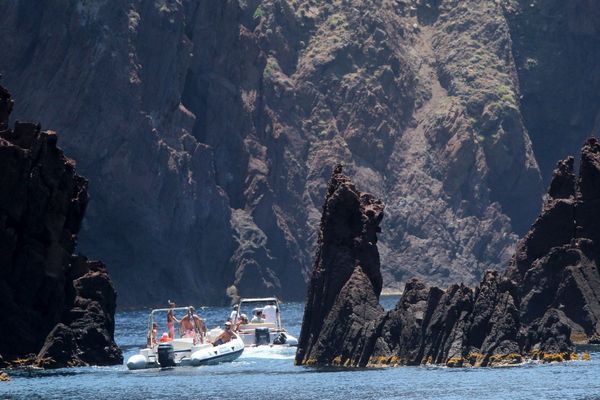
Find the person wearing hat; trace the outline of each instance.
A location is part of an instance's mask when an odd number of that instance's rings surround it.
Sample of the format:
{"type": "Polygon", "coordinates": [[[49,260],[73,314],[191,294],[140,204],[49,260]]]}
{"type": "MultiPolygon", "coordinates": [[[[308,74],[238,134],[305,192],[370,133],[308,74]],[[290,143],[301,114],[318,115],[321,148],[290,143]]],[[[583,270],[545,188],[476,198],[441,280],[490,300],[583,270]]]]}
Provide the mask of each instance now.
{"type": "Polygon", "coordinates": [[[217,346],[228,342],[232,340],[234,336],[233,332],[232,331],[232,323],[228,321],[227,320],[224,327],[224,331],[217,337],[213,343],[213,346],[217,346]]]}
{"type": "Polygon", "coordinates": [[[239,317],[236,325],[234,326],[236,327],[235,329],[236,331],[240,331],[242,325],[245,325],[249,323],[249,319],[248,319],[247,315],[242,313],[239,317]]]}
{"type": "Polygon", "coordinates": [[[228,321],[232,322],[232,324],[236,324],[236,317],[237,319],[239,304],[238,306],[237,304],[232,307],[233,308],[230,314],[228,321]]]}

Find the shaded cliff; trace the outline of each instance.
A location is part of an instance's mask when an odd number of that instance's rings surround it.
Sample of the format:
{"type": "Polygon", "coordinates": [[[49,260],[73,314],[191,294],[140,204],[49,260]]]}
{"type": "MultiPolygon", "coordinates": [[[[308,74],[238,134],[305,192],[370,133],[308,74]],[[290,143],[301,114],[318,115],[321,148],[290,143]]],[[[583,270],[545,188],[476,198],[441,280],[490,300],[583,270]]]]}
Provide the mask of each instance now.
{"type": "Polygon", "coordinates": [[[0,356],[6,361],[37,355],[37,364],[48,367],[54,367],[91,364],[96,365],[118,364],[122,362],[121,352],[114,342],[114,315],[116,307],[116,293],[104,265],[75,254],[76,239],[88,200],[86,179],[76,174],[73,161],[66,158],[57,146],[57,135],[51,131],[42,131],[38,124],[16,122],[13,129],[9,128],[8,118],[14,105],[8,90],[0,86],[0,205],[0,301],[2,305],[0,316],[0,356]]]}
{"type": "Polygon", "coordinates": [[[524,233],[538,211],[544,181],[560,149],[580,145],[580,134],[588,133],[598,109],[594,96],[597,47],[595,3],[583,0],[542,2],[454,0],[301,0],[145,1],[85,0],[36,3],[12,0],[0,3],[0,70],[20,101],[20,116],[34,115],[61,132],[61,144],[78,162],[78,169],[92,180],[92,200],[80,237],[82,250],[107,262],[125,305],[163,303],[168,297],[184,302],[223,302],[228,296],[278,295],[287,299],[304,297],[320,208],[332,164],[343,162],[358,184],[368,185],[376,196],[389,199],[380,246],[385,287],[395,289],[412,276],[437,284],[461,281],[474,285],[488,268],[500,268],[508,262],[518,235],[524,233]],[[565,90],[578,100],[562,108],[565,90]],[[544,124],[549,114],[559,122],[544,124]],[[569,57],[560,56],[560,49],[568,49],[569,57]],[[567,73],[574,66],[585,73],[567,73]]]}
{"type": "Polygon", "coordinates": [[[517,251],[506,272],[487,271],[478,287],[473,289],[462,284],[453,284],[445,290],[428,286],[416,279],[407,282],[401,299],[393,310],[384,313],[378,301],[381,288],[376,233],[383,215],[383,204],[372,196],[358,192],[339,169],[332,178],[325,202],[316,256],[296,358],[296,364],[361,366],[437,364],[452,366],[489,366],[519,363],[527,359],[554,361],[576,359],[573,342],[586,343],[600,335],[600,276],[599,269],[600,218],[597,201],[600,196],[600,144],[592,138],[583,145],[579,178],[574,175],[572,156],[558,163],[541,214],[517,246],[517,251]]]}

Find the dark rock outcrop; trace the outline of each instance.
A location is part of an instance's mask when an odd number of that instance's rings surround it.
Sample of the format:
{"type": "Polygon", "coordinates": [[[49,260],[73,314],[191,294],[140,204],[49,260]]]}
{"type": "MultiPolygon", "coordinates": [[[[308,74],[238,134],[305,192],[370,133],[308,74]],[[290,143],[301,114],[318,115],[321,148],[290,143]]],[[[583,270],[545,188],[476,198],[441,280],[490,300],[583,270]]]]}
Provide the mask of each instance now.
{"type": "Polygon", "coordinates": [[[519,244],[507,272],[487,271],[476,290],[462,285],[452,285],[445,290],[427,286],[416,279],[408,282],[395,309],[385,313],[379,305],[379,262],[376,233],[383,214],[383,204],[369,195],[361,194],[340,171],[334,173],[324,206],[317,252],[296,359],[296,364],[361,366],[394,365],[443,364],[450,366],[489,366],[517,363],[527,359],[557,361],[575,358],[574,343],[593,342],[600,332],[600,275],[598,270],[600,243],[600,220],[596,203],[600,197],[600,143],[590,138],[583,147],[579,177],[575,178],[572,157],[558,163],[542,212],[519,244]],[[377,204],[377,212],[373,212],[365,204],[377,204]]]}
{"type": "Polygon", "coordinates": [[[74,162],[66,158],[57,146],[57,137],[54,132],[41,130],[38,124],[16,122],[13,130],[9,129],[8,119],[13,103],[9,92],[0,85],[0,301],[2,308],[0,315],[0,354],[6,362],[37,354],[37,364],[51,367],[90,364],[102,365],[122,362],[121,352],[114,342],[114,316],[116,305],[116,293],[104,265],[75,254],[76,240],[88,201],[87,180],[75,173],[74,162]]]}
{"type": "Polygon", "coordinates": [[[131,306],[163,303],[169,297],[185,302],[223,302],[230,296],[272,295],[300,299],[304,296],[320,207],[332,165],[341,161],[359,184],[368,185],[378,197],[389,199],[380,248],[386,289],[399,290],[403,281],[418,276],[438,285],[458,281],[475,285],[487,269],[507,264],[517,238],[537,212],[543,188],[541,176],[520,111],[519,82],[513,54],[510,26],[501,2],[468,0],[423,1],[353,0],[344,1],[282,0],[164,1],[105,0],[77,2],[0,2],[0,70],[20,101],[20,115],[36,115],[61,133],[61,143],[78,162],[78,170],[94,181],[90,189],[93,197],[79,240],[86,254],[106,261],[120,293],[120,303],[131,306]]]}
{"type": "Polygon", "coordinates": [[[303,319],[303,329],[298,348],[297,358],[312,363],[322,364],[337,357],[359,357],[365,344],[361,340],[372,327],[368,324],[381,318],[383,311],[378,301],[382,286],[379,255],[376,243],[384,207],[382,202],[369,194],[359,193],[349,179],[342,175],[342,167],[337,166],[332,177],[323,210],[316,258],[303,319]]]}

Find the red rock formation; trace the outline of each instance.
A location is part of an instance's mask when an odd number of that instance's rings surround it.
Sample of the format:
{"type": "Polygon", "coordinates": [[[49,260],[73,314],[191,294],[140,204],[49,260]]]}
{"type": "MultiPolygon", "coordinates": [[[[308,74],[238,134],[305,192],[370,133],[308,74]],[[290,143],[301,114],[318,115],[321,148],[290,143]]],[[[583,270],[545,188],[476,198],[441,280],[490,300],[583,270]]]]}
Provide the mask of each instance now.
{"type": "Polygon", "coordinates": [[[66,158],[57,146],[57,137],[54,132],[41,130],[38,124],[16,122],[14,129],[8,129],[8,117],[12,108],[12,100],[7,90],[0,86],[0,196],[0,301],[2,308],[0,315],[0,353],[5,361],[37,354],[40,365],[53,367],[81,364],[113,364],[122,362],[121,352],[114,342],[114,320],[116,294],[104,265],[74,254],[77,234],[80,228],[88,200],[87,191],[87,180],[75,173],[74,162],[66,158]]]}

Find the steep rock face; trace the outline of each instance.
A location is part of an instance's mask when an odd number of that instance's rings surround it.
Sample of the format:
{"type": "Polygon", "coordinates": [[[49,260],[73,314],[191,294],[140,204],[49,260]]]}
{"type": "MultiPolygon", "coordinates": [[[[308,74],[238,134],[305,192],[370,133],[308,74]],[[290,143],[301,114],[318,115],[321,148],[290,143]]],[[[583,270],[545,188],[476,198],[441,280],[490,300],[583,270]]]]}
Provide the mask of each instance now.
{"type": "Polygon", "coordinates": [[[590,134],[597,136],[600,132],[600,101],[597,95],[600,85],[596,72],[600,66],[600,4],[594,1],[584,0],[565,1],[549,0],[536,2],[519,0],[505,2],[505,15],[509,24],[516,69],[520,84],[520,108],[530,135],[534,152],[547,181],[552,177],[552,168],[556,160],[577,152],[581,144],[590,134]]]}
{"type": "Polygon", "coordinates": [[[116,364],[122,361],[121,353],[114,341],[114,316],[116,305],[116,294],[103,263],[89,261],[83,257],[74,255],[76,239],[88,200],[86,180],[75,173],[74,162],[66,158],[57,146],[57,135],[53,132],[40,131],[40,125],[16,122],[14,129],[8,129],[8,118],[13,104],[9,92],[0,86],[0,234],[0,295],[3,306],[0,321],[2,340],[0,352],[5,361],[36,354],[40,364],[53,367],[80,364],[116,364]],[[50,348],[61,347],[60,356],[50,348]],[[57,339],[58,333],[69,340],[57,339]]]}
{"type": "Polygon", "coordinates": [[[509,259],[518,232],[523,232],[538,210],[542,180],[520,112],[518,75],[512,55],[511,27],[499,2],[382,0],[318,1],[257,0],[245,1],[79,1],[42,4],[12,0],[0,4],[0,45],[5,50],[0,69],[22,103],[20,115],[36,115],[61,132],[65,148],[78,160],[78,169],[93,180],[91,202],[80,242],[86,253],[107,261],[125,305],[162,303],[168,295],[181,301],[220,302],[229,296],[268,294],[301,299],[319,218],[318,211],[331,166],[341,161],[360,184],[369,184],[376,196],[390,199],[380,248],[384,265],[382,275],[388,289],[401,289],[400,282],[414,276],[438,283],[479,281],[486,268],[503,266],[509,259]]]}
{"type": "Polygon", "coordinates": [[[360,193],[342,172],[342,168],[338,165],[332,177],[323,210],[316,258],[303,319],[303,330],[299,340],[297,361],[306,360],[310,363],[322,364],[337,357],[359,356],[364,345],[362,339],[370,328],[369,322],[378,320],[384,314],[378,300],[382,285],[377,246],[377,234],[380,230],[379,225],[383,216],[383,203],[370,194],[360,193]]]}
{"type": "MultiPolygon", "coordinates": [[[[517,246],[517,252],[506,272],[487,271],[478,287],[474,290],[461,284],[448,287],[445,291],[435,287],[429,288],[417,279],[409,281],[396,308],[384,314],[378,303],[379,288],[364,276],[373,276],[380,266],[370,262],[367,274],[354,257],[336,257],[329,264],[324,257],[337,242],[351,243],[346,238],[356,236],[347,224],[347,215],[361,216],[364,212],[355,193],[352,202],[338,202],[340,182],[346,187],[353,187],[345,176],[334,174],[323,211],[319,244],[296,359],[296,364],[358,366],[435,364],[488,366],[517,363],[530,357],[550,362],[575,358],[573,342],[587,342],[600,334],[600,274],[598,270],[598,230],[600,223],[594,206],[600,193],[600,143],[590,138],[583,147],[579,178],[575,179],[572,157],[559,162],[540,216],[517,246]],[[323,288],[333,288],[335,295],[323,296],[323,288]],[[326,232],[337,233],[324,240],[326,232]]],[[[372,252],[377,252],[376,240],[370,240],[372,252]]],[[[360,235],[355,241],[361,243],[360,235]]],[[[383,216],[380,211],[377,221],[383,216]]]]}

